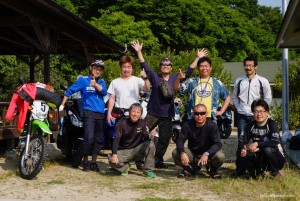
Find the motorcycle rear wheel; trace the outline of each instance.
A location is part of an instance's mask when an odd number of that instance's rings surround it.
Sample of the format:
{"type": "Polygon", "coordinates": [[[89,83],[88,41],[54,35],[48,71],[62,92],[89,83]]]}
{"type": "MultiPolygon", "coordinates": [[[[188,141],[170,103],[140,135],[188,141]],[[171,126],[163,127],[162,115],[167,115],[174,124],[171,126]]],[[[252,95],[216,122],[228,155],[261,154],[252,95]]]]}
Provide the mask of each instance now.
{"type": "Polygon", "coordinates": [[[219,130],[220,135],[221,139],[227,139],[231,134],[232,130],[231,126],[224,126],[224,130],[222,131],[223,130],[219,130]]]}
{"type": "Polygon", "coordinates": [[[41,171],[43,166],[46,159],[46,152],[47,152],[45,140],[43,137],[37,136],[36,137],[32,137],[30,140],[28,152],[28,156],[26,158],[25,153],[25,149],[23,149],[20,155],[19,162],[19,170],[21,177],[21,178],[25,179],[30,180],[36,177],[37,174],[41,171]]]}

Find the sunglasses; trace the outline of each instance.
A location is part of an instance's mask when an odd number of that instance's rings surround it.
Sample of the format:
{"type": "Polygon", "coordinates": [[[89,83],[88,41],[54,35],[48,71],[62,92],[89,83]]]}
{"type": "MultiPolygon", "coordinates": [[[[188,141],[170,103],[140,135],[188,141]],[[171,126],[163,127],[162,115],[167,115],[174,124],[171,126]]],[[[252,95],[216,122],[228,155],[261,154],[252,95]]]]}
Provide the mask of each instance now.
{"type": "Polygon", "coordinates": [[[201,115],[202,116],[206,114],[208,112],[194,112],[193,114],[196,116],[201,115]]]}
{"type": "Polygon", "coordinates": [[[172,64],[160,64],[160,66],[172,66],[172,64]]]}

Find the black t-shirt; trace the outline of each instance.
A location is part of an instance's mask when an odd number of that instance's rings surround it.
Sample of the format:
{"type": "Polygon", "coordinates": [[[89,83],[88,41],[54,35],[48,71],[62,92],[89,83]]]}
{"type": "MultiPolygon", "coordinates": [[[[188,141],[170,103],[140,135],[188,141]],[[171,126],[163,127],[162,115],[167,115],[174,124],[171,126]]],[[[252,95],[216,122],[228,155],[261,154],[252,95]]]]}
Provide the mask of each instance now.
{"type": "Polygon", "coordinates": [[[115,154],[117,153],[117,150],[127,149],[131,149],[136,147],[145,141],[149,139],[149,132],[144,119],[140,119],[136,122],[135,123],[131,122],[129,118],[124,118],[126,119],[121,119],[116,126],[115,131],[115,136],[112,149],[112,153],[115,154]]]}
{"type": "Polygon", "coordinates": [[[184,150],[184,144],[187,139],[188,141],[188,148],[196,155],[201,155],[205,152],[208,152],[210,154],[214,154],[221,149],[222,145],[218,128],[216,124],[210,119],[207,119],[205,123],[202,127],[196,127],[196,123],[194,119],[191,119],[184,124],[180,133],[176,144],[179,154],[181,154],[184,150]]]}

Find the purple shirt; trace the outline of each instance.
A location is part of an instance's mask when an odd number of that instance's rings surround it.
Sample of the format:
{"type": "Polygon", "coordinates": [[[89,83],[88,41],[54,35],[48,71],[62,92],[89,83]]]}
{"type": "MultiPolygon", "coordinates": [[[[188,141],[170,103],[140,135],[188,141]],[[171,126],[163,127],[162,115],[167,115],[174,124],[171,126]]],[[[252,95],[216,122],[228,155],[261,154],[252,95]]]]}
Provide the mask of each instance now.
{"type": "MultiPolygon", "coordinates": [[[[144,63],[141,63],[141,69],[142,67],[145,71],[147,75],[152,86],[152,89],[150,98],[147,107],[147,113],[158,117],[172,117],[175,115],[174,108],[174,100],[166,100],[161,93],[159,88],[160,80],[163,77],[155,72],[148,66],[146,62],[142,62],[144,63]]],[[[174,74],[171,74],[168,81],[174,89],[174,83],[178,75],[178,73],[174,74]]],[[[186,77],[190,76],[194,69],[189,67],[186,72],[186,77]]]]}

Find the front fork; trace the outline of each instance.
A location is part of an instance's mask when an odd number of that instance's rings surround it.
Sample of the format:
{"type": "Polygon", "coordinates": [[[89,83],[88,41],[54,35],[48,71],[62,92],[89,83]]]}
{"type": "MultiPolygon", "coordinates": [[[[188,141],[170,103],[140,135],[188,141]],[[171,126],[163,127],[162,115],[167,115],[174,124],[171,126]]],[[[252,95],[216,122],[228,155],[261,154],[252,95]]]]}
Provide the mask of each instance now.
{"type": "Polygon", "coordinates": [[[31,135],[32,121],[33,119],[31,115],[29,118],[28,124],[25,125],[26,132],[25,130],[26,133],[27,131],[26,136],[25,151],[25,158],[27,158],[28,154],[29,147],[31,135]]]}

